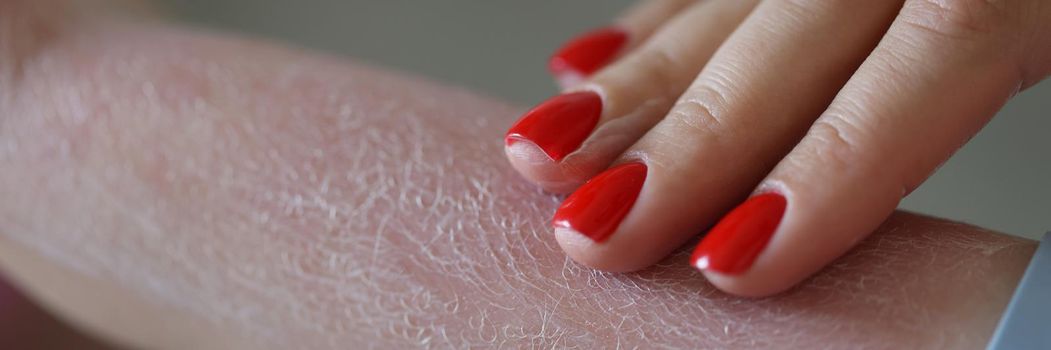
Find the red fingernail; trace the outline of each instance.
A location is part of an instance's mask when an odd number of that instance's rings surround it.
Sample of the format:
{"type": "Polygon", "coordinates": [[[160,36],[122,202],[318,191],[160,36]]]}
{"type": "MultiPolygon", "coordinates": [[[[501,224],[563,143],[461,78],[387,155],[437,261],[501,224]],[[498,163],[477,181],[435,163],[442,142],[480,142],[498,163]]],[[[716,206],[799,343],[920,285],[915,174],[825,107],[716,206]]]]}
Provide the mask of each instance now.
{"type": "Polygon", "coordinates": [[[707,269],[730,275],[741,274],[750,268],[755,259],[765,247],[781,221],[787,205],[785,197],[777,193],[765,193],[750,198],[722,218],[708,233],[693,253],[691,261],[696,268],[703,270],[707,269]]]}
{"type": "Polygon", "coordinates": [[[610,169],[596,176],[587,182],[566,199],[554,215],[553,224],[556,228],[568,228],[580,233],[599,243],[605,241],[619,225],[624,216],[629,212],[636,200],[647,176],[647,166],[638,162],[624,164],[610,169]]]}
{"type": "Polygon", "coordinates": [[[553,75],[558,76],[569,74],[588,76],[600,69],[611,61],[621,50],[628,40],[628,34],[622,29],[615,27],[604,27],[583,34],[564,44],[552,57],[549,62],[549,70],[553,75]]]}
{"type": "Polygon", "coordinates": [[[534,143],[555,161],[560,161],[568,154],[576,150],[590,134],[599,120],[602,110],[602,100],[596,93],[587,91],[558,95],[542,103],[527,113],[511,127],[505,137],[506,146],[511,146],[515,141],[524,140],[534,143]]]}

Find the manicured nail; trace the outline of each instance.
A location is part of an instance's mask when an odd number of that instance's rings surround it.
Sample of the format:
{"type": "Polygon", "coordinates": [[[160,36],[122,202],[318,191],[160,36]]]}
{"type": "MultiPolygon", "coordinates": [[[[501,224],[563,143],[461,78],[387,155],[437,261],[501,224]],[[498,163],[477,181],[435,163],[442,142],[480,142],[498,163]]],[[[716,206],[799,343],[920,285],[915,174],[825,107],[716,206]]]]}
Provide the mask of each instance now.
{"type": "Polygon", "coordinates": [[[602,101],[598,94],[588,91],[563,94],[556,96],[542,103],[527,113],[511,127],[505,137],[505,142],[508,147],[517,141],[528,141],[534,143],[555,161],[560,161],[567,155],[576,150],[591,133],[598,121],[602,111],[602,101]]]}
{"type": "Polygon", "coordinates": [[[621,50],[628,40],[628,33],[622,29],[613,26],[596,29],[581,35],[564,44],[552,57],[549,62],[549,69],[552,74],[557,77],[568,75],[589,76],[609,63],[621,50]]]}
{"type": "Polygon", "coordinates": [[[642,163],[634,162],[617,166],[602,173],[589,180],[566,199],[554,215],[553,224],[556,228],[568,228],[580,233],[599,243],[605,241],[616,229],[625,215],[629,212],[636,200],[647,176],[647,166],[642,163]]]}
{"type": "Polygon", "coordinates": [[[702,270],[712,270],[723,274],[738,275],[748,270],[756,258],[766,246],[779,224],[784,214],[787,204],[785,197],[777,193],[765,193],[750,198],[733,210],[711,229],[694,251],[691,260],[694,266],[702,270]]]}

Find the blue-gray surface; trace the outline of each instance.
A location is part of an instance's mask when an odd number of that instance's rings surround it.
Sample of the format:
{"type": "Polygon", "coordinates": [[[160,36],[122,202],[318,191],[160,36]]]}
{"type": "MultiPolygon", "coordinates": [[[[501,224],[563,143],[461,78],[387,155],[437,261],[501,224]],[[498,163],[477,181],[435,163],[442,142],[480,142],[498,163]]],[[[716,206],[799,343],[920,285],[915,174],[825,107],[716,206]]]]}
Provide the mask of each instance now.
{"type": "Polygon", "coordinates": [[[1038,350],[1051,349],[1051,231],[1044,236],[1043,241],[1031,261],[988,347],[991,350],[1025,350],[1029,349],[1038,350]]]}

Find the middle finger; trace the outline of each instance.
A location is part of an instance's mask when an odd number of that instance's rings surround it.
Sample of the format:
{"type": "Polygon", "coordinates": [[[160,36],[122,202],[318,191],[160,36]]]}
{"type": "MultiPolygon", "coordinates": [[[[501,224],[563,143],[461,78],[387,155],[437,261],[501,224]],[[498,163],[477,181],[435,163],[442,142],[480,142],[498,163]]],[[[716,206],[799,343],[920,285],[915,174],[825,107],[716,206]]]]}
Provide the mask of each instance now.
{"type": "Polygon", "coordinates": [[[762,3],[723,45],[668,115],[623,155],[620,162],[645,165],[631,167],[632,171],[614,170],[599,175],[568,198],[555,216],[556,236],[563,249],[577,261],[604,270],[623,271],[639,269],[654,263],[714,222],[723,212],[745,197],[763,177],[798,141],[877,42],[901,6],[901,1],[767,1],[762,3]],[[621,222],[594,222],[599,213],[618,212],[609,207],[630,205],[621,222]],[[644,185],[616,188],[624,182],[613,177],[643,178],[644,185]],[[634,201],[607,201],[608,193],[629,192],[634,201]]]}

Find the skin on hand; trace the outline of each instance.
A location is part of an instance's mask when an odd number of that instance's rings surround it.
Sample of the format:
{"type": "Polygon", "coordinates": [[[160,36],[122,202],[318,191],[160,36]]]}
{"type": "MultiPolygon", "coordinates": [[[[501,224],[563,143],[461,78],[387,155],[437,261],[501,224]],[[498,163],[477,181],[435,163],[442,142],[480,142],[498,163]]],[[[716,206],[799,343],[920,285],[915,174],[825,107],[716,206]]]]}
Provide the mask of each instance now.
{"type": "Polygon", "coordinates": [[[573,192],[554,216],[556,238],[569,256],[580,263],[606,271],[624,272],[646,268],[706,231],[691,260],[719,289],[742,296],[766,296],[788,289],[846,252],[887,218],[901,201],[984,125],[1009,98],[1051,74],[1051,6],[1041,0],[757,1],[726,0],[690,1],[641,0],[610,28],[585,33],[567,42],[552,58],[552,72],[558,82],[575,81],[564,92],[525,114],[507,131],[505,152],[511,163],[525,178],[552,192],[573,192]],[[623,165],[639,170],[625,173],[623,165]]]}
{"type": "Polygon", "coordinates": [[[530,347],[814,348],[819,347],[934,348],[981,348],[988,338],[1035,245],[1031,242],[959,224],[904,213],[896,215],[851,254],[786,294],[759,300],[744,300],[720,293],[687,263],[687,252],[680,251],[650,269],[628,274],[601,273],[568,260],[552,238],[547,220],[560,200],[521,180],[499,154],[496,140],[517,110],[466,92],[383,71],[261,43],[162,26],[88,20],[36,49],[19,70],[20,79],[0,95],[0,266],[64,317],[114,339],[143,347],[218,348],[375,348],[491,346],[530,347]]]}

